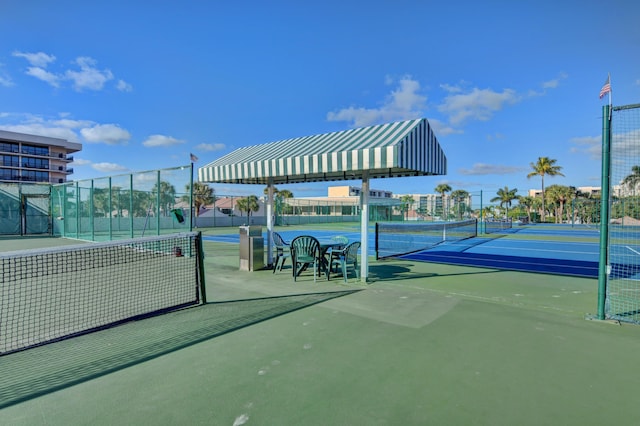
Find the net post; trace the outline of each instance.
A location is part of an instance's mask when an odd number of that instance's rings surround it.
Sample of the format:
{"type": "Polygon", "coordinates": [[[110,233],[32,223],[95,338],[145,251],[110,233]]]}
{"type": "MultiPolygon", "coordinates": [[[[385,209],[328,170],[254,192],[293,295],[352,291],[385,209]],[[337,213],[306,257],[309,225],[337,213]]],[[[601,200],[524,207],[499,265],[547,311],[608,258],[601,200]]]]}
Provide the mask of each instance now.
{"type": "MultiPolygon", "coordinates": [[[[483,200],[483,192],[484,191],[480,190],[480,229],[482,232],[482,227],[484,223],[484,219],[483,200]]],[[[476,231],[477,233],[477,228],[476,231]]]]}
{"type": "Polygon", "coordinates": [[[206,289],[205,281],[204,260],[204,251],[202,241],[202,232],[198,231],[195,242],[197,251],[197,272],[199,280],[196,282],[199,282],[199,288],[201,299],[202,304],[207,304],[206,289]]]}
{"type": "Polygon", "coordinates": [[[130,232],[130,238],[134,238],[134,218],[133,213],[134,195],[133,174],[129,175],[129,208],[128,206],[129,211],[128,216],[129,214],[130,232]]]}
{"type": "Polygon", "coordinates": [[[375,238],[374,242],[375,246],[375,256],[376,261],[379,260],[378,249],[378,245],[379,227],[379,222],[376,222],[375,225],[375,238]]]}
{"type": "Polygon", "coordinates": [[[605,320],[605,308],[608,266],[608,232],[610,216],[609,207],[610,169],[611,120],[611,105],[603,105],[602,129],[602,163],[601,186],[601,204],[600,227],[600,243],[598,285],[598,320],[605,320]]]}

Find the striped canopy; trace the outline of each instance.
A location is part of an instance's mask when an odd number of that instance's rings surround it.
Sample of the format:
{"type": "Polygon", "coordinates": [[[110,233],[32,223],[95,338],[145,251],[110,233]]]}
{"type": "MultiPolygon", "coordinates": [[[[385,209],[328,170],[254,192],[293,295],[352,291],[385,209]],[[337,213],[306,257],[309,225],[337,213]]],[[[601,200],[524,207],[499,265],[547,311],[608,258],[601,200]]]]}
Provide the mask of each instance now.
{"type": "Polygon", "coordinates": [[[446,175],[446,158],[427,120],[423,118],[360,128],[311,136],[301,137],[241,148],[234,151],[198,169],[198,180],[202,182],[244,184],[276,184],[361,179],[366,171],[369,178],[438,175],[446,175]]]}

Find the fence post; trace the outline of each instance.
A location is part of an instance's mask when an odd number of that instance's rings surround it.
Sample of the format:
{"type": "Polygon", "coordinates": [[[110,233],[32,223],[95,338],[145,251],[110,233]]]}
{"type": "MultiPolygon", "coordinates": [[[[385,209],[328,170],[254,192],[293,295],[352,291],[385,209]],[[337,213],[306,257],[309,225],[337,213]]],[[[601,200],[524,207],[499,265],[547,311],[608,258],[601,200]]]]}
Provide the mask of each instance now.
{"type": "Polygon", "coordinates": [[[600,230],[600,252],[599,263],[598,286],[598,320],[605,320],[605,309],[607,277],[609,271],[608,256],[608,230],[610,213],[609,212],[610,163],[611,115],[611,106],[606,104],[603,108],[603,116],[602,121],[603,125],[602,138],[602,165],[601,188],[601,207],[600,230]]]}

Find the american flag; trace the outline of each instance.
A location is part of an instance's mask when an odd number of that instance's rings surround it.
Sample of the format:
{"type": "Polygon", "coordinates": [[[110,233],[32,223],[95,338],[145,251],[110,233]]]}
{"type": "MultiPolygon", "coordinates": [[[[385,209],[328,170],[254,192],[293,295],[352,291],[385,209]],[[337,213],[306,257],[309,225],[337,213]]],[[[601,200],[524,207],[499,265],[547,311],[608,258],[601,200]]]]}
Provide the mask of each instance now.
{"type": "Polygon", "coordinates": [[[601,100],[606,94],[611,92],[610,75],[608,75],[608,77],[605,83],[602,87],[600,91],[600,95],[599,96],[601,100]]]}
{"type": "Polygon", "coordinates": [[[190,152],[190,156],[191,162],[196,162],[198,161],[198,157],[191,153],[190,152]]]}

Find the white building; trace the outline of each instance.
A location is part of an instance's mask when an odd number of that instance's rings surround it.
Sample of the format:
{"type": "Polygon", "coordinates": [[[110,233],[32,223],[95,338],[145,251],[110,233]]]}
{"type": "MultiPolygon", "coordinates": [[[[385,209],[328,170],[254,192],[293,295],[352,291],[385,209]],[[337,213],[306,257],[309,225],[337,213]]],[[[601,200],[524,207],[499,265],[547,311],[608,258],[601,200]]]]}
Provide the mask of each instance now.
{"type": "Polygon", "coordinates": [[[69,154],[82,150],[82,145],[62,139],[0,130],[0,182],[25,183],[64,183],[73,170],[67,166],[74,160],[69,154]]]}

